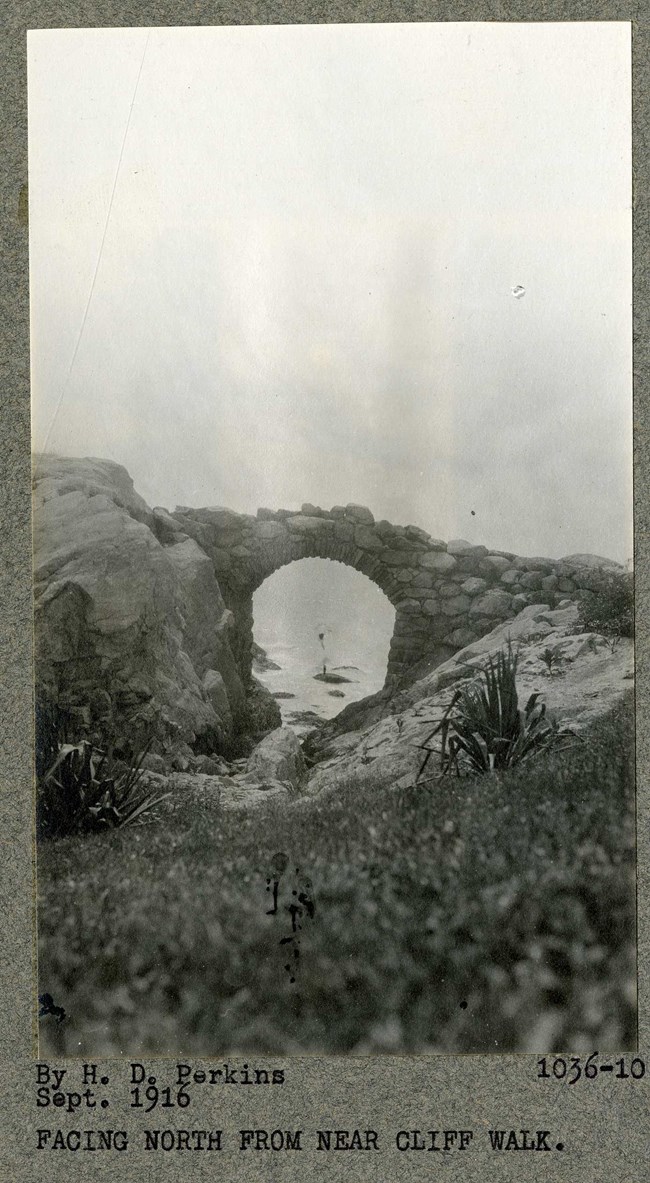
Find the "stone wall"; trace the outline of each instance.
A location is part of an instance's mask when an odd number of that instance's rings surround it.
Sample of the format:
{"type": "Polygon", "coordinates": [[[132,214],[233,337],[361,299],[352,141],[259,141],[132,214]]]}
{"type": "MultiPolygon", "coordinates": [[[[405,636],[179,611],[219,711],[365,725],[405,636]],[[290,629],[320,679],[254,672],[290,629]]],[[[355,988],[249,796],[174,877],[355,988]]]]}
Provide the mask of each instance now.
{"type": "Polygon", "coordinates": [[[605,560],[583,555],[557,560],[541,557],[526,558],[460,540],[443,542],[415,525],[399,526],[384,520],[376,521],[368,508],[351,504],[326,510],[307,503],[299,511],[259,509],[256,516],[237,513],[228,509],[178,507],[171,516],[183,532],[195,539],[211,560],[224,600],[234,616],[232,648],[245,684],[250,680],[253,631],[252,595],[270,574],[288,563],[308,557],[318,557],[346,564],[367,575],[384,593],[397,610],[388,661],[387,686],[395,686],[412,667],[424,659],[435,666],[532,603],[543,602],[552,607],[589,589],[595,565],[617,566],[605,560]]]}

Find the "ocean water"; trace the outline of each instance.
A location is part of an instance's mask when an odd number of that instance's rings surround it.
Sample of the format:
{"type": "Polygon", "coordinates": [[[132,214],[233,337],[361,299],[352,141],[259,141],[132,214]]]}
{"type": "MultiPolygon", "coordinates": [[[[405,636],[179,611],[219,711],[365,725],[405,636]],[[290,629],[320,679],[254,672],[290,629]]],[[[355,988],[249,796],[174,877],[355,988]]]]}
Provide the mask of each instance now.
{"type": "Polygon", "coordinates": [[[280,668],[255,674],[272,693],[292,693],[293,698],[278,700],[284,721],[301,731],[305,727],[292,719],[296,712],[311,711],[323,718],[332,718],[346,705],[381,689],[385,678],[389,645],[394,625],[395,611],[385,595],[364,575],[345,565],[333,561],[313,558],[301,560],[284,567],[267,579],[254,595],[254,639],[280,668]],[[314,680],[325,664],[328,673],[335,673],[350,680],[334,685],[314,680]]]}

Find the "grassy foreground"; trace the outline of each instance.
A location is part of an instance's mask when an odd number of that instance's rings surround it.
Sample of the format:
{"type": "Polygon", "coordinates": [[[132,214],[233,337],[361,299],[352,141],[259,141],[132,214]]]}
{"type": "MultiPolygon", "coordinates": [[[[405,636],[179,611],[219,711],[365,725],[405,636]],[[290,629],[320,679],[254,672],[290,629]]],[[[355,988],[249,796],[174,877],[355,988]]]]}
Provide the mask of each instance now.
{"type": "Polygon", "coordinates": [[[601,721],[588,736],[496,778],[453,779],[405,790],[346,790],[291,807],[270,804],[248,814],[221,812],[216,802],[180,799],[164,819],[101,835],[42,843],[38,857],[40,993],[48,991],[69,1016],[63,1024],[41,1021],[42,1053],[101,1054],[341,1053],[523,1051],[609,1052],[634,1048],[636,1035],[635,959],[633,725],[631,702],[601,721]],[[273,875],[285,862],[276,855],[286,854],[286,867],[279,881],[277,912],[271,916],[273,875]]]}

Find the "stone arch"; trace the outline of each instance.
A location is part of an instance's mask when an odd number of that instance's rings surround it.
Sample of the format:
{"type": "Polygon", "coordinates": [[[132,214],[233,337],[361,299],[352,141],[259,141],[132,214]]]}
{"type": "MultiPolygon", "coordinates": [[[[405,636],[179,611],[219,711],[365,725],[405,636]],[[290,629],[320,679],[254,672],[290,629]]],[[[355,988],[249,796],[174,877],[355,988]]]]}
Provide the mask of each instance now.
{"type": "Polygon", "coordinates": [[[345,693],[347,703],[378,691],[385,683],[390,641],[394,631],[396,609],[376,582],[348,562],[318,555],[308,555],[303,558],[293,559],[270,574],[253,592],[253,640],[269,651],[268,656],[284,664],[283,659],[274,652],[274,642],[290,641],[301,654],[300,660],[311,662],[314,675],[325,665],[331,674],[343,670],[343,663],[357,662],[362,680],[352,677],[349,686],[335,691],[337,698],[345,693]],[[277,631],[277,608],[288,616],[277,631]],[[326,630],[319,644],[320,626],[326,630]],[[364,689],[362,682],[366,682],[370,688],[364,689]],[[306,605],[311,611],[305,615],[306,605]]]}
{"type": "Polygon", "coordinates": [[[245,682],[250,679],[252,658],[253,628],[253,594],[268,578],[283,567],[307,558],[320,558],[350,567],[369,578],[388,599],[396,611],[395,627],[388,656],[387,681],[394,681],[397,671],[392,667],[404,646],[398,638],[404,635],[404,621],[397,629],[403,597],[403,586],[387,566],[368,550],[359,547],[339,529],[334,529],[334,520],[318,517],[318,528],[312,528],[312,519],[304,515],[296,515],[283,523],[256,519],[253,531],[254,547],[249,546],[250,555],[237,554],[239,562],[227,572],[223,570],[217,572],[224,599],[234,616],[233,649],[245,682]]]}
{"type": "Polygon", "coordinates": [[[203,509],[177,508],[172,516],[180,529],[194,538],[211,558],[226,606],[231,611],[231,644],[245,685],[251,679],[253,628],[252,594],[270,575],[289,563],[313,556],[349,565],[372,580],[396,608],[395,626],[389,650],[386,687],[394,687],[413,666],[425,660],[430,669],[533,602],[556,603],[580,590],[580,575],[566,562],[543,558],[522,559],[509,552],[496,551],[461,540],[446,543],[414,525],[394,525],[386,520],[376,521],[368,508],[352,504],[325,510],[305,502],[300,511],[261,509],[253,516],[218,507],[203,509]]]}

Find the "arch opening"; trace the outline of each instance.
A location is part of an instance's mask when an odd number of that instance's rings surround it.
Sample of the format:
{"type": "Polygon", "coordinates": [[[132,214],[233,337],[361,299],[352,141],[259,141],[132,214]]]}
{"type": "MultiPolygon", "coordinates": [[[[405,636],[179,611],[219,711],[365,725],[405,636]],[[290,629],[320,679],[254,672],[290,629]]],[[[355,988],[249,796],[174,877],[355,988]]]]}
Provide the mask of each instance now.
{"type": "Polygon", "coordinates": [[[277,699],[284,722],[298,730],[312,726],[316,719],[331,719],[346,706],[380,690],[385,683],[390,645],[395,625],[395,609],[387,597],[371,579],[357,570],[340,562],[315,557],[299,559],[283,566],[267,577],[253,593],[253,673],[277,699]]]}

